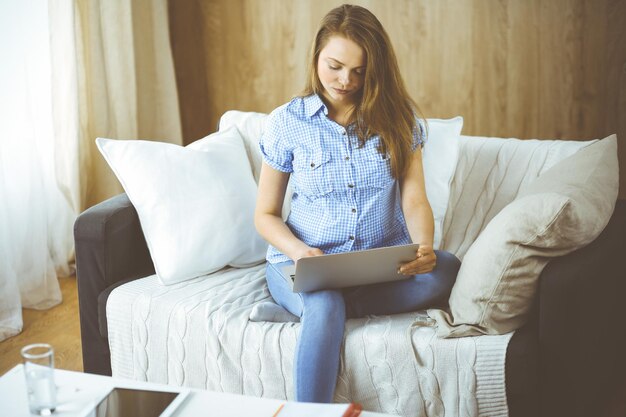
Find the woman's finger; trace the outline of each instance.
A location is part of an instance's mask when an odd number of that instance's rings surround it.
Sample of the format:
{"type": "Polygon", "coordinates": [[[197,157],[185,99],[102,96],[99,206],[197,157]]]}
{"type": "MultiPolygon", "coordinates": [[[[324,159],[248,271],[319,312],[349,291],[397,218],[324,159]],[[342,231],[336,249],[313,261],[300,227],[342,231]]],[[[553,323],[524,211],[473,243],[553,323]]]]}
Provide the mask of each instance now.
{"type": "Polygon", "coordinates": [[[398,272],[402,274],[408,275],[412,275],[416,274],[429,272],[433,270],[436,264],[434,259],[429,260],[421,259],[404,264],[400,267],[398,272]]]}

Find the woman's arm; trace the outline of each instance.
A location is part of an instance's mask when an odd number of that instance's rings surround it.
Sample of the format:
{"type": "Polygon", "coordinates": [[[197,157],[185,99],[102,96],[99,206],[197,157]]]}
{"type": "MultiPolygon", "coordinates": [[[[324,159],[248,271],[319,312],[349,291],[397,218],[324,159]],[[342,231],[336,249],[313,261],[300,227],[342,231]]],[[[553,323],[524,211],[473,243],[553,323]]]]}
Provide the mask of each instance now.
{"type": "Polygon", "coordinates": [[[259,183],[255,213],[255,226],[260,235],[273,246],[290,258],[295,261],[303,257],[323,255],[323,253],[320,249],[310,247],[296,237],[287,226],[282,218],[282,208],[289,179],[289,174],[274,169],[264,162],[262,165],[259,183]]]}
{"type": "Polygon", "coordinates": [[[416,260],[402,265],[399,272],[409,275],[430,272],[436,265],[436,256],[433,250],[434,230],[434,220],[432,211],[426,195],[422,161],[422,153],[419,146],[414,153],[407,172],[400,182],[401,199],[402,209],[412,241],[420,244],[416,260]]]}

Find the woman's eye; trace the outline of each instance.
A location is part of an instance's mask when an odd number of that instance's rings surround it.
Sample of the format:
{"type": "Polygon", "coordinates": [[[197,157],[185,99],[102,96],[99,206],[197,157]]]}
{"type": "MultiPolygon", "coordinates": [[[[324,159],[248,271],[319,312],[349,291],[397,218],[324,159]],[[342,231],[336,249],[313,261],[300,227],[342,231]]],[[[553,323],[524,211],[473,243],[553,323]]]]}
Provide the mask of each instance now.
{"type": "Polygon", "coordinates": [[[337,66],[336,66],[329,65],[329,68],[333,70],[337,70],[341,68],[337,66]]]}

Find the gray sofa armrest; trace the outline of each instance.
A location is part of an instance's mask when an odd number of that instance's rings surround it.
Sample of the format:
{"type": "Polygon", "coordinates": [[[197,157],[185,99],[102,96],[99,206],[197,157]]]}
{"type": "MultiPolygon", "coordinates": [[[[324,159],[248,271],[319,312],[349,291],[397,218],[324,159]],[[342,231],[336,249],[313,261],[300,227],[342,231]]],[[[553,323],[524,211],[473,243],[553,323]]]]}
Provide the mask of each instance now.
{"type": "Polygon", "coordinates": [[[608,397],[619,380],[624,381],[624,352],[626,348],[626,313],[623,307],[626,294],[626,200],[619,200],[610,222],[600,236],[588,246],[566,256],[555,259],[548,264],[540,277],[537,321],[539,352],[540,407],[543,416],[579,416],[602,415],[602,408],[609,405],[608,397]]]}
{"type": "Polygon", "coordinates": [[[109,351],[106,335],[101,334],[102,322],[106,318],[100,318],[98,312],[98,296],[108,288],[135,279],[154,274],[154,268],[136,212],[126,194],[121,194],[86,210],[78,216],[74,226],[77,278],[79,298],[79,309],[84,371],[106,375],[111,375],[109,351]]]}

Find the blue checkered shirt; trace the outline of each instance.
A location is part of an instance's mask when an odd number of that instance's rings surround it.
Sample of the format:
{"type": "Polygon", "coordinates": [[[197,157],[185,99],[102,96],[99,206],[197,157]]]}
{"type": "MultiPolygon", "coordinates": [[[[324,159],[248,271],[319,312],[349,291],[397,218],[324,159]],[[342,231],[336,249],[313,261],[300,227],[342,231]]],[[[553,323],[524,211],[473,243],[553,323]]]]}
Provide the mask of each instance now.
{"type": "MultiPolygon", "coordinates": [[[[398,181],[393,178],[388,157],[378,152],[380,136],[374,136],[367,140],[364,147],[359,148],[357,136],[352,126],[345,128],[326,116],[329,111],[318,95],[303,98],[298,97],[273,111],[268,117],[265,130],[260,140],[260,148],[265,162],[271,167],[281,172],[290,173],[293,189],[291,211],[285,223],[295,235],[309,246],[321,249],[325,253],[336,253],[411,243],[401,207],[398,181]]],[[[267,254],[267,260],[272,263],[287,261],[288,257],[270,245],[267,254]]],[[[422,142],[416,133],[413,145],[415,149],[422,142]]],[[[421,121],[418,126],[422,129],[421,121]]]]}

